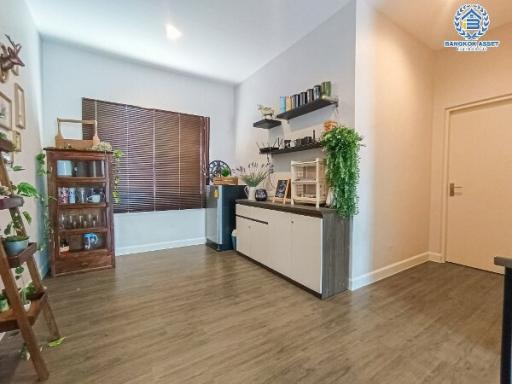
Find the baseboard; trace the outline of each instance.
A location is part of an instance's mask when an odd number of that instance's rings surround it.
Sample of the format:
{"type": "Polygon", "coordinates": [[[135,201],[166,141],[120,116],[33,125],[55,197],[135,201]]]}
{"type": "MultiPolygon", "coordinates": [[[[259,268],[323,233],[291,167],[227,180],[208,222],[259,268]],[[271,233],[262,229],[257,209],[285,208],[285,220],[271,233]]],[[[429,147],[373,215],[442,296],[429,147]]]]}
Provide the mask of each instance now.
{"type": "Polygon", "coordinates": [[[426,252],[412,257],[365,274],[349,280],[349,290],[353,291],[381,280],[406,270],[426,262],[430,260],[430,252],[426,252]]]}
{"type": "Polygon", "coordinates": [[[442,254],[434,252],[428,252],[429,256],[429,261],[435,262],[438,263],[444,263],[444,260],[442,254]]]}
{"type": "Polygon", "coordinates": [[[205,244],[207,238],[201,237],[199,238],[187,239],[174,241],[153,243],[133,246],[120,247],[116,247],[116,256],[127,255],[136,253],[140,253],[160,250],[167,249],[177,248],[189,246],[205,244]]]}

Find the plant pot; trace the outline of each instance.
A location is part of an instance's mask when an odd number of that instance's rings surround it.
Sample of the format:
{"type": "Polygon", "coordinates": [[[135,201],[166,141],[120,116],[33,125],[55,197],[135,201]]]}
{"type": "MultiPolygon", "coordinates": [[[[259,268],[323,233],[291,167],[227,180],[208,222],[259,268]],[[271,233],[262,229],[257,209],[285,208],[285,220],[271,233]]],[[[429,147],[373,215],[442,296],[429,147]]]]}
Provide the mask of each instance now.
{"type": "Polygon", "coordinates": [[[8,310],[9,310],[9,304],[7,299],[6,298],[2,298],[1,300],[0,298],[0,313],[5,312],[8,310]]]}
{"type": "Polygon", "coordinates": [[[255,197],[256,201],[266,201],[268,197],[267,193],[265,189],[257,189],[255,193],[255,197]]]}
{"type": "Polygon", "coordinates": [[[5,241],[4,244],[6,252],[8,256],[14,256],[18,254],[27,248],[29,243],[29,239],[24,239],[26,240],[10,241],[5,241]]]}
{"type": "Polygon", "coordinates": [[[250,187],[246,186],[245,188],[245,192],[248,200],[255,201],[256,187],[250,187]]]}

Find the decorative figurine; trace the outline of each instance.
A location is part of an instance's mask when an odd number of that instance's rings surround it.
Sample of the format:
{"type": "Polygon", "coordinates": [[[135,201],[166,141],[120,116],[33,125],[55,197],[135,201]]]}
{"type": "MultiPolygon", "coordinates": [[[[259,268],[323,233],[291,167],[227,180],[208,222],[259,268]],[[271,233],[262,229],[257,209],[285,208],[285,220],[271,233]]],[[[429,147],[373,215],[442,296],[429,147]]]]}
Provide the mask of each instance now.
{"type": "Polygon", "coordinates": [[[15,75],[19,75],[18,68],[20,66],[24,66],[24,64],[19,57],[19,53],[22,47],[20,44],[16,44],[8,35],[5,35],[9,41],[12,47],[7,47],[3,44],[0,45],[1,52],[0,55],[0,82],[4,83],[8,80],[9,72],[12,71],[15,75]]]}
{"type": "Polygon", "coordinates": [[[271,107],[264,106],[259,104],[258,107],[259,112],[261,113],[264,119],[274,119],[275,110],[271,107]]]}

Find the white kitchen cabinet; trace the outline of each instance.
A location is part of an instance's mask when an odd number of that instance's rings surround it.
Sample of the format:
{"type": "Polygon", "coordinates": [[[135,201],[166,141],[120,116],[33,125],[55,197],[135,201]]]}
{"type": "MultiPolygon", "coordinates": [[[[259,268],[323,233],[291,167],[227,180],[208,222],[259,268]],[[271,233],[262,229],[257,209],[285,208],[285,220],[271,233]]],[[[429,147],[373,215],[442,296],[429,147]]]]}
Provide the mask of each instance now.
{"type": "Polygon", "coordinates": [[[321,282],[322,264],[322,220],[319,218],[290,214],[291,230],[291,263],[289,275],[292,279],[309,288],[317,292],[322,292],[321,282]]]}
{"type": "Polygon", "coordinates": [[[254,221],[250,223],[251,240],[251,250],[252,258],[257,261],[265,265],[268,265],[269,253],[269,231],[268,224],[254,221]]]}
{"type": "Polygon", "coordinates": [[[292,250],[290,246],[292,237],[291,228],[291,216],[289,213],[276,211],[267,210],[269,226],[269,248],[268,267],[286,276],[289,276],[291,271],[291,258],[292,250]]]}
{"type": "Polygon", "coordinates": [[[237,222],[237,251],[242,254],[260,263],[315,293],[322,298],[329,297],[346,289],[348,282],[349,226],[337,216],[334,210],[324,208],[316,209],[312,207],[287,206],[271,203],[247,202],[237,204],[236,208],[237,222]]]}
{"type": "Polygon", "coordinates": [[[237,251],[248,256],[250,255],[250,246],[252,239],[250,232],[250,221],[242,217],[237,216],[236,219],[237,241],[236,242],[237,251]]]}
{"type": "Polygon", "coordinates": [[[267,265],[269,250],[269,231],[268,224],[247,218],[238,216],[236,217],[237,229],[237,251],[265,265],[267,265]]]}

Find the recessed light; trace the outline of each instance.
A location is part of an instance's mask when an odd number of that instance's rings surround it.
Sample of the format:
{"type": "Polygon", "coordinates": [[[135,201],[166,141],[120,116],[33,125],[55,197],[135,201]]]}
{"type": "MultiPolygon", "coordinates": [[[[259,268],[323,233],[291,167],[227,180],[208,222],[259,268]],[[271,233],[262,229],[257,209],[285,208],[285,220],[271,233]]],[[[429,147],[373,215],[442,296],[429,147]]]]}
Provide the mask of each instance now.
{"type": "Polygon", "coordinates": [[[166,27],[166,34],[169,39],[174,40],[175,40],[181,37],[182,36],[182,32],[177,29],[177,28],[170,24],[167,24],[166,27]]]}

